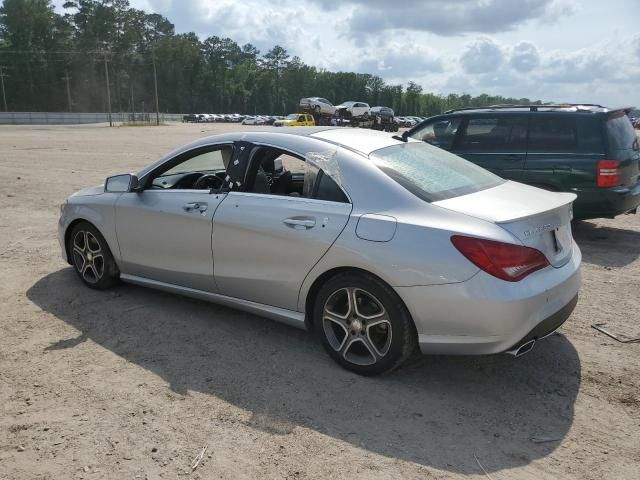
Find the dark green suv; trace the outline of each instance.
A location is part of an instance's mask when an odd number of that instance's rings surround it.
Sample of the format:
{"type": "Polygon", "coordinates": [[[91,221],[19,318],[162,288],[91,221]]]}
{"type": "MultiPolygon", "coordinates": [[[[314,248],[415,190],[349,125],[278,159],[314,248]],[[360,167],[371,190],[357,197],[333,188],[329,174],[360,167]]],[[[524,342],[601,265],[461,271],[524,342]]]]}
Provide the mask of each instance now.
{"type": "Polygon", "coordinates": [[[456,154],[505,178],[550,190],[576,193],[578,197],[574,204],[574,218],[581,219],[612,217],[624,213],[635,213],[640,203],[640,149],[637,135],[626,113],[629,109],[608,109],[598,105],[562,105],[503,106],[454,110],[427,119],[407,132],[406,136],[425,141],[456,154]]]}

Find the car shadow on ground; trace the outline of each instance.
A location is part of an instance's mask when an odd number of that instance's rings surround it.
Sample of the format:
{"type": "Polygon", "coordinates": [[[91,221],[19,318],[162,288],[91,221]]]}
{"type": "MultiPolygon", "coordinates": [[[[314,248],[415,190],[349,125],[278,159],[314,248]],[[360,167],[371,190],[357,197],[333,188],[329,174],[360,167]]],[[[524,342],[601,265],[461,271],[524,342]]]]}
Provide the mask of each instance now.
{"type": "Polygon", "coordinates": [[[582,252],[584,262],[610,268],[621,268],[634,262],[640,255],[640,232],[627,229],[601,225],[586,221],[579,221],[572,224],[573,235],[582,252]]]}
{"type": "Polygon", "coordinates": [[[488,473],[518,467],[553,453],[572,426],[575,402],[580,383],[580,360],[572,344],[563,335],[553,335],[520,359],[504,355],[480,357],[423,357],[416,355],[406,366],[386,377],[366,378],[349,373],[332,362],[312,335],[263,318],[211,304],[128,285],[108,291],[93,291],[83,286],[69,267],[43,277],[27,291],[29,300],[80,331],[76,338],[63,338],[49,346],[46,350],[69,349],[88,339],[166,380],[174,391],[186,394],[191,390],[213,395],[253,413],[246,425],[278,435],[288,435],[297,426],[308,428],[382,455],[458,473],[481,473],[476,456],[488,473]]]}

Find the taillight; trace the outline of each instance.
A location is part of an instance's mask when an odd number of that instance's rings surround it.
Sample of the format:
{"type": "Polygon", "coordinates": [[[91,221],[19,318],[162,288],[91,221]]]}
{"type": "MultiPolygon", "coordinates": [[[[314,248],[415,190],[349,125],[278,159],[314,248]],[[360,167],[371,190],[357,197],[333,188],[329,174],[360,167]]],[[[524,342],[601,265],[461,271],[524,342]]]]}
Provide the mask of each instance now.
{"type": "Polygon", "coordinates": [[[452,244],[469,260],[484,271],[500,279],[513,282],[519,281],[528,275],[549,265],[549,263],[543,253],[536,249],[524,246],[470,237],[456,235],[451,237],[452,244]]]}
{"type": "Polygon", "coordinates": [[[600,160],[597,165],[597,187],[612,187],[619,186],[621,182],[620,179],[620,172],[618,168],[620,163],[618,160],[600,160]]]}

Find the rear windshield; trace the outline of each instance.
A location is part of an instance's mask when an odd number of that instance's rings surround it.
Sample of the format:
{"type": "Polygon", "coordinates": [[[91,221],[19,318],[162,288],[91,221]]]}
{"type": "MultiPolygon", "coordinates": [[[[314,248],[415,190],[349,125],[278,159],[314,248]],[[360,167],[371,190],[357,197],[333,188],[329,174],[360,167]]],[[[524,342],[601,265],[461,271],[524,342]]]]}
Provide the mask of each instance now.
{"type": "Polygon", "coordinates": [[[637,137],[630,120],[627,115],[621,112],[619,115],[609,119],[606,123],[606,127],[610,148],[614,150],[626,150],[636,148],[638,144],[636,143],[637,137]]]}
{"type": "Polygon", "coordinates": [[[428,202],[433,202],[473,193],[500,185],[504,180],[490,172],[462,158],[422,142],[411,142],[405,144],[388,147],[374,151],[370,156],[376,166],[395,181],[415,195],[428,202]]]}

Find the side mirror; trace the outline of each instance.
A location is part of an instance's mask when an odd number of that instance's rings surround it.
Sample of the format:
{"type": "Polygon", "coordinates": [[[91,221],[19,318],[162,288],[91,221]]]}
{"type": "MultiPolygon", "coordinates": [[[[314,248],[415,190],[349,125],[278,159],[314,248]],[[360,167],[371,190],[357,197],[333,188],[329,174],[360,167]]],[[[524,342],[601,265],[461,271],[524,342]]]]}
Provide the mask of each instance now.
{"type": "Polygon", "coordinates": [[[137,176],[133,174],[124,174],[120,175],[112,176],[106,179],[104,188],[105,192],[118,193],[122,193],[139,191],[140,189],[139,181],[137,176]]]}

